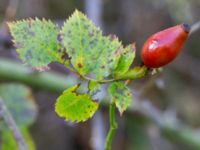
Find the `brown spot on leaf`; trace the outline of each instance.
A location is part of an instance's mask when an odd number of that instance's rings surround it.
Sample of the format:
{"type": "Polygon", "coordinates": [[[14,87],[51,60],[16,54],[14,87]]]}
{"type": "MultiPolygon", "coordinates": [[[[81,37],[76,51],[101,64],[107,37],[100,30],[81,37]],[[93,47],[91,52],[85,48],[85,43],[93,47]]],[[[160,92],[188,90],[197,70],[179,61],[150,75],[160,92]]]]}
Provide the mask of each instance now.
{"type": "Polygon", "coordinates": [[[82,68],[84,66],[80,63],[77,64],[79,68],[82,68]]]}
{"type": "Polygon", "coordinates": [[[62,56],[60,57],[64,60],[71,59],[71,56],[70,58],[66,51],[64,48],[62,56]]]}
{"type": "Polygon", "coordinates": [[[62,51],[61,47],[59,50],[58,48],[58,53],[61,53],[62,51]]]}
{"type": "Polygon", "coordinates": [[[129,92],[127,92],[127,96],[130,96],[133,95],[129,92]]]}
{"type": "Polygon", "coordinates": [[[80,87],[80,85],[82,84],[78,83],[77,86],[72,92],[73,93],[77,96],[81,95],[75,91],[80,87]]]}

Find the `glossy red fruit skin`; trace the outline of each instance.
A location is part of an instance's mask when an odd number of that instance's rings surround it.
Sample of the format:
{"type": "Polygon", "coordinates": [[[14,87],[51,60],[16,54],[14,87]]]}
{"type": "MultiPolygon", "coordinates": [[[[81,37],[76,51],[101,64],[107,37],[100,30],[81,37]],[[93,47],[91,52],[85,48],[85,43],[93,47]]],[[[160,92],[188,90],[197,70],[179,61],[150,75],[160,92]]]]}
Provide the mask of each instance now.
{"type": "Polygon", "coordinates": [[[149,68],[158,68],[163,66],[169,63],[174,60],[179,53],[185,42],[189,34],[190,29],[189,25],[185,24],[181,24],[173,27],[168,28],[162,31],[156,33],[149,37],[146,42],[145,42],[141,51],[141,58],[145,66],[146,66],[149,68]]]}

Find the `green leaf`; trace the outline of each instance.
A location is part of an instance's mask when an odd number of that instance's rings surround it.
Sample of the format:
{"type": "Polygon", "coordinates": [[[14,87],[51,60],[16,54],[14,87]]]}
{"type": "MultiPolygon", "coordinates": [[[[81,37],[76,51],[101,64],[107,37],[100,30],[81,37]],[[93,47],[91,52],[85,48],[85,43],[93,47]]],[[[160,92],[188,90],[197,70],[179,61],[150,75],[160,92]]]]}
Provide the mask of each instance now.
{"type": "Polygon", "coordinates": [[[61,31],[63,38],[62,42],[68,54],[71,58],[71,62],[74,68],[83,76],[89,75],[96,79],[101,80],[111,75],[117,66],[120,58],[124,51],[129,51],[124,49],[121,43],[116,36],[106,36],[108,37],[103,36],[101,30],[94,25],[85,15],[80,12],[76,10],[70,18],[65,22],[63,27],[61,31]]]}
{"type": "Polygon", "coordinates": [[[57,34],[58,32],[56,26],[50,21],[48,21],[44,19],[40,20],[36,18],[34,21],[34,19],[30,19],[14,22],[12,22],[8,23],[13,40],[14,43],[17,48],[17,52],[18,52],[20,58],[27,64],[40,69],[44,69],[48,67],[46,66],[53,61],[59,61],[60,58],[58,50],[59,50],[59,44],[57,41],[57,34]]]}
{"type": "Polygon", "coordinates": [[[88,83],[88,86],[89,94],[93,96],[94,95],[101,91],[101,87],[99,83],[95,81],[91,81],[91,79],[88,83]]]}
{"type": "Polygon", "coordinates": [[[129,88],[122,82],[114,82],[110,84],[108,88],[108,91],[111,96],[112,100],[114,100],[115,104],[119,111],[121,115],[122,115],[122,114],[127,108],[130,104],[132,99],[132,94],[129,88]]]}
{"type": "Polygon", "coordinates": [[[61,117],[63,117],[68,121],[76,122],[85,121],[89,118],[93,116],[98,107],[98,103],[92,100],[91,99],[89,95],[85,94],[80,94],[76,92],[76,91],[79,86],[79,84],[77,84],[64,91],[62,95],[59,97],[58,98],[55,106],[55,110],[57,114],[61,117]]]}
{"type": "MultiPolygon", "coordinates": [[[[1,148],[1,150],[17,150],[18,148],[18,146],[14,138],[13,137],[12,132],[9,130],[3,130],[1,133],[1,140],[2,138],[1,145],[2,143],[1,148]]],[[[20,130],[24,139],[25,139],[25,143],[27,144],[28,150],[36,150],[35,145],[31,136],[27,128],[20,128],[20,130]]]]}
{"type": "Polygon", "coordinates": [[[0,97],[3,99],[6,106],[11,113],[16,123],[19,127],[26,127],[32,124],[35,120],[37,115],[37,111],[36,106],[33,99],[30,89],[23,85],[19,84],[1,84],[0,87],[0,97]]]}
{"type": "Polygon", "coordinates": [[[126,46],[123,52],[121,57],[120,58],[119,62],[116,69],[114,71],[114,75],[115,77],[119,77],[126,73],[129,69],[129,68],[133,61],[135,57],[135,50],[136,52],[135,44],[130,44],[132,45],[128,45],[127,48],[126,46]]]}

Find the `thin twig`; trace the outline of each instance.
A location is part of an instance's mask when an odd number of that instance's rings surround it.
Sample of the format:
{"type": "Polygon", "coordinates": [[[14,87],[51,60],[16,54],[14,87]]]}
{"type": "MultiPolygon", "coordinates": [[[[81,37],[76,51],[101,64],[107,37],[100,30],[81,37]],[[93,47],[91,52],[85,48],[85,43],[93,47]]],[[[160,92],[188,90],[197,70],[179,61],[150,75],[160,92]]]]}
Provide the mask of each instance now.
{"type": "Polygon", "coordinates": [[[5,105],[2,99],[0,97],[0,117],[3,118],[6,124],[11,131],[16,142],[18,146],[18,149],[21,150],[28,150],[23,138],[13,118],[9,111],[5,105]]]}

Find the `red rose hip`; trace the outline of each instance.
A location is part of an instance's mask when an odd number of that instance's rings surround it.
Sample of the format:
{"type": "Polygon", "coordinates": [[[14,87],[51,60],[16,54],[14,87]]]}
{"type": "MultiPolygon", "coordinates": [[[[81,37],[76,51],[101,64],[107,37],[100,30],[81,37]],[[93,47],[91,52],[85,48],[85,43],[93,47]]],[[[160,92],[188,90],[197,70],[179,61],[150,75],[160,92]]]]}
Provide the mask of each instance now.
{"type": "Polygon", "coordinates": [[[145,66],[149,67],[150,68],[156,68],[161,67],[169,63],[174,60],[179,53],[185,42],[189,34],[190,30],[190,26],[186,24],[182,24],[164,30],[156,33],[154,34],[150,37],[147,40],[144,44],[141,53],[141,58],[145,66]]]}

